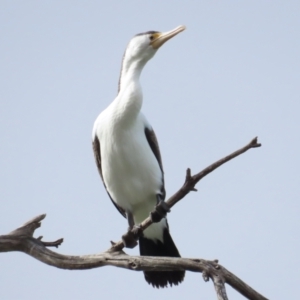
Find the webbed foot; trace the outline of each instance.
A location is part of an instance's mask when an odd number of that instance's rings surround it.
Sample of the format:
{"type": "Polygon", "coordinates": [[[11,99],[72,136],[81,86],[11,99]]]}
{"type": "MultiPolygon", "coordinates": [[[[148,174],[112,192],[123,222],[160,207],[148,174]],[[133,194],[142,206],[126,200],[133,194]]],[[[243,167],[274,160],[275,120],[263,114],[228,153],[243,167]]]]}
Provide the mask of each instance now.
{"type": "Polygon", "coordinates": [[[129,228],[127,233],[122,236],[122,240],[124,243],[125,247],[129,248],[133,248],[138,244],[137,241],[141,235],[143,231],[142,231],[140,226],[139,225],[135,225],[131,228],[129,228]]]}
{"type": "Polygon", "coordinates": [[[161,221],[161,219],[165,218],[167,213],[170,212],[170,208],[169,207],[165,202],[164,200],[160,200],[156,206],[154,211],[152,211],[150,215],[151,217],[152,222],[157,223],[161,221]]]}
{"type": "Polygon", "coordinates": [[[125,234],[122,236],[122,240],[126,248],[131,248],[131,249],[135,247],[138,244],[136,238],[136,236],[131,230],[129,231],[125,234]]]}

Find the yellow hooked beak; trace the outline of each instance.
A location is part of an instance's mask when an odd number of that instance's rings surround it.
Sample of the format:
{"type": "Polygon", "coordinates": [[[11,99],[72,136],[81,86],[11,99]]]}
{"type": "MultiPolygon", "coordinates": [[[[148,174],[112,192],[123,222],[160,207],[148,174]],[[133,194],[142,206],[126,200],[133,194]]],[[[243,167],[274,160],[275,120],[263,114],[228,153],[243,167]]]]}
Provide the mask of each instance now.
{"type": "Polygon", "coordinates": [[[150,43],[154,49],[158,49],[159,48],[167,41],[179,33],[185,30],[186,28],[185,26],[181,25],[170,31],[162,33],[155,33],[153,36],[154,38],[150,43]]]}

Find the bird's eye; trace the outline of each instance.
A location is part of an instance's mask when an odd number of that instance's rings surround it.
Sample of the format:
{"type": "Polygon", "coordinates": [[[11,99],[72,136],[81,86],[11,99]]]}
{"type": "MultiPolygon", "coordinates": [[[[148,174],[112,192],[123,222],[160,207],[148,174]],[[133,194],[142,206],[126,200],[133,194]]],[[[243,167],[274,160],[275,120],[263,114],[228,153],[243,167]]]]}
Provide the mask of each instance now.
{"type": "Polygon", "coordinates": [[[150,37],[150,40],[153,40],[154,38],[154,36],[152,34],[150,37]]]}

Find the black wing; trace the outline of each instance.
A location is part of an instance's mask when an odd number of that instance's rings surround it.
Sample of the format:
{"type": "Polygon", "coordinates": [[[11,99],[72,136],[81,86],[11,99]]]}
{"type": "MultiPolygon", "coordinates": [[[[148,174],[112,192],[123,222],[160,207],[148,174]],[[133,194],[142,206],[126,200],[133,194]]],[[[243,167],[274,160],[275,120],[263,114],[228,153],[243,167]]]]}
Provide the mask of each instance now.
{"type": "Polygon", "coordinates": [[[166,194],[164,184],[164,174],[161,156],[159,147],[157,139],[154,131],[153,130],[146,127],[145,128],[145,132],[146,138],[152,151],[155,156],[157,160],[159,165],[162,172],[162,179],[161,194],[163,201],[165,198],[166,194]]]}
{"type": "Polygon", "coordinates": [[[112,202],[121,214],[126,218],[126,214],[125,210],[114,202],[111,196],[107,190],[103,177],[101,165],[101,155],[100,146],[100,142],[97,136],[95,136],[93,143],[92,142],[93,146],[94,155],[97,167],[101,178],[103,182],[105,188],[112,202]]]}

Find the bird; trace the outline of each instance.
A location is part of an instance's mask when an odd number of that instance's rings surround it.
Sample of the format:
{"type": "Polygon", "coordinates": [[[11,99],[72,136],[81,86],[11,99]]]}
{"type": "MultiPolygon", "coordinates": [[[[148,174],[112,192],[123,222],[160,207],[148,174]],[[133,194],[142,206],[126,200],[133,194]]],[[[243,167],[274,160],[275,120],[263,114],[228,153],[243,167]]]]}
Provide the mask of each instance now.
{"type": "MultiPolygon", "coordinates": [[[[92,141],[94,154],[97,167],[105,188],[111,200],[120,213],[128,220],[129,230],[137,227],[154,209],[156,205],[160,205],[167,210],[164,200],[166,195],[164,183],[164,174],[161,156],[155,132],[145,116],[141,111],[143,100],[143,95],[140,80],[141,73],[146,64],[163,44],[184,30],[185,26],[181,25],[168,32],[149,31],[135,35],[130,41],[125,51],[122,62],[117,96],[105,110],[101,112],[95,121],[92,133],[92,141]]],[[[165,214],[139,235],[139,246],[141,256],[153,256],[180,257],[179,252],[170,234],[168,223],[165,214]]],[[[147,282],[154,287],[163,288],[168,286],[177,285],[183,281],[185,274],[184,270],[163,272],[153,271],[145,271],[144,275],[147,282]]]]}

